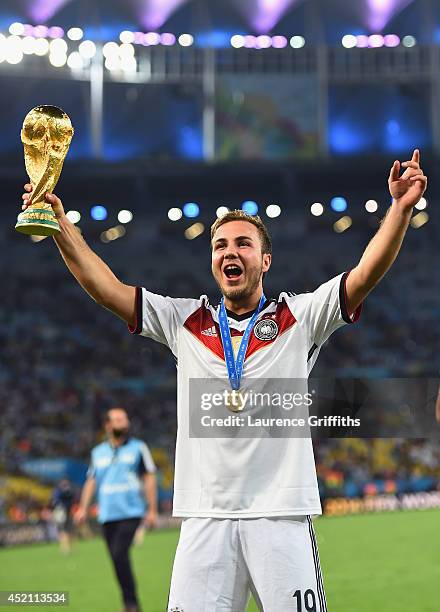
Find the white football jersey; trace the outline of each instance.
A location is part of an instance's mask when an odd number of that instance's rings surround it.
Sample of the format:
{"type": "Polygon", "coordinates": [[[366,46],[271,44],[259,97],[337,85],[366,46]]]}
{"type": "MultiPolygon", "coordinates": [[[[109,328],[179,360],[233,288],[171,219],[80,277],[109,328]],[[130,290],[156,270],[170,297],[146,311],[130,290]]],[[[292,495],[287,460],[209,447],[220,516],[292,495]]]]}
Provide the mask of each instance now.
{"type": "MultiPolygon", "coordinates": [[[[151,338],[168,346],[177,359],[178,380],[177,391],[178,430],[177,434],[173,515],[179,517],[241,518],[311,515],[321,514],[321,510],[311,437],[255,438],[198,438],[189,436],[189,379],[228,379],[218,320],[218,307],[211,306],[206,295],[197,299],[171,298],[154,294],[143,288],[137,288],[137,325],[129,331],[151,338]]],[[[345,291],[346,272],[323,284],[313,292],[297,295],[283,291],[277,299],[266,301],[257,319],[247,347],[242,379],[307,379],[322,345],[336,329],[359,318],[361,306],[350,319],[347,311],[345,291]]],[[[243,334],[253,313],[237,316],[227,312],[233,347],[243,334]]]]}

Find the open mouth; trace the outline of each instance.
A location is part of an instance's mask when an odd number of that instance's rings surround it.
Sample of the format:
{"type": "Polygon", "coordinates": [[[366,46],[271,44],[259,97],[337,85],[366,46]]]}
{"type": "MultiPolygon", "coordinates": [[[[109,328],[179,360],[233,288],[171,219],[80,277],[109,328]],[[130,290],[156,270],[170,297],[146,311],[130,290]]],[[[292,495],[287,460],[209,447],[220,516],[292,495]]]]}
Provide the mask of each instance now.
{"type": "Polygon", "coordinates": [[[241,268],[238,265],[234,264],[229,264],[223,268],[223,272],[227,279],[232,280],[237,280],[242,276],[243,272],[241,268]]]}

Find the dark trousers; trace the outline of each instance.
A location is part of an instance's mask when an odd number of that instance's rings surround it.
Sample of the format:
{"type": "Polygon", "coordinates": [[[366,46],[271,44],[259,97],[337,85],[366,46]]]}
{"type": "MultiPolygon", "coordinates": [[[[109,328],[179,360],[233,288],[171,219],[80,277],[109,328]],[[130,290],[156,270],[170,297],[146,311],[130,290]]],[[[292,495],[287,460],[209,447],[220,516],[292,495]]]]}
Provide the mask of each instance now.
{"type": "Polygon", "coordinates": [[[125,605],[138,605],[135,583],[131,567],[129,555],[129,549],[132,543],[136,530],[140,523],[140,518],[131,518],[122,520],[107,522],[102,525],[104,535],[113,563],[122,594],[125,605]]]}

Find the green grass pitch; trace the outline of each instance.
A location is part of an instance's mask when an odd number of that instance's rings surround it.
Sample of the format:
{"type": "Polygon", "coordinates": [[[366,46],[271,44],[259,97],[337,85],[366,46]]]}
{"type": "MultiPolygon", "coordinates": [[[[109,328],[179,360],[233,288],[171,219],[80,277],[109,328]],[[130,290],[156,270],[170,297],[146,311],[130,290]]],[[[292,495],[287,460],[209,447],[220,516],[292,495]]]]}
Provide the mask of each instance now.
{"type": "MultiPolygon", "coordinates": [[[[440,510],[428,510],[345,517],[323,518],[315,521],[329,608],[330,612],[433,612],[439,610],[440,558],[440,510]]],[[[70,556],[62,556],[56,545],[37,545],[0,550],[0,590],[67,590],[70,594],[70,606],[59,608],[76,612],[119,612],[121,606],[109,559],[102,539],[78,542],[70,556]]],[[[178,537],[178,531],[149,533],[142,546],[133,549],[132,554],[144,612],[164,612],[173,557],[178,537]]],[[[38,610],[53,610],[58,608],[38,606],[38,610]]],[[[249,612],[258,610],[251,602],[249,612]]]]}

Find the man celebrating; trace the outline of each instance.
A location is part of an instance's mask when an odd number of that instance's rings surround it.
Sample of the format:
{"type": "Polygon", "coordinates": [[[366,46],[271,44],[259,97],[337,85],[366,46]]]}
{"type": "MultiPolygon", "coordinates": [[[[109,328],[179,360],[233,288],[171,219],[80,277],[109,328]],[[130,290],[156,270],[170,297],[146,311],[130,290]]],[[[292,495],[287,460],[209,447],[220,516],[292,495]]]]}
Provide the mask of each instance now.
{"type": "MultiPolygon", "coordinates": [[[[216,220],[211,229],[212,272],[223,295],[219,307],[210,305],[206,296],[196,299],[178,299],[156,295],[143,288],[130,287],[119,281],[108,267],[86,244],[78,231],[66,218],[61,202],[55,195],[47,194],[60,224],[61,233],[54,238],[69,269],[84,289],[99,303],[127,322],[131,332],[141,334],[167,345],[178,359],[178,421],[174,497],[174,515],[184,518],[174,564],[168,607],[168,611],[201,612],[244,612],[251,590],[261,610],[268,612],[311,610],[322,612],[327,610],[316,541],[310,516],[321,513],[311,440],[307,438],[253,439],[222,438],[202,439],[189,436],[190,413],[194,408],[189,402],[190,379],[229,379],[231,391],[239,389],[241,382],[250,379],[307,379],[322,345],[336,328],[359,319],[362,302],[388,270],[397,256],[409,224],[413,208],[426,190],[427,180],[420,167],[419,151],[415,150],[411,160],[401,165],[406,169],[400,177],[400,162],[396,161],[390,171],[389,186],[393,202],[378,232],[368,246],[357,266],[318,287],[313,293],[298,295],[283,292],[274,300],[265,299],[262,280],[272,264],[272,246],[267,230],[259,218],[235,210],[216,220]]],[[[31,188],[28,184],[23,198],[27,207],[31,188]]]]}
{"type": "Polygon", "coordinates": [[[121,408],[115,408],[108,411],[105,422],[105,429],[109,439],[95,447],[92,451],[91,462],[75,519],[78,524],[84,521],[96,490],[99,510],[99,518],[121,590],[126,612],[137,612],[139,608],[135,584],[129,557],[129,550],[137,529],[141,527],[154,528],[157,521],[157,504],[155,466],[147,446],[144,442],[129,436],[130,423],[126,411],[121,408]],[[146,500],[149,508],[146,514],[146,500]]]}

